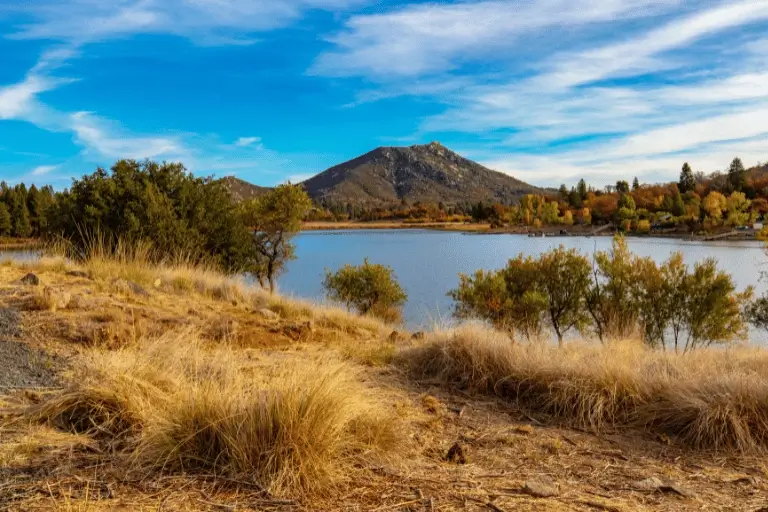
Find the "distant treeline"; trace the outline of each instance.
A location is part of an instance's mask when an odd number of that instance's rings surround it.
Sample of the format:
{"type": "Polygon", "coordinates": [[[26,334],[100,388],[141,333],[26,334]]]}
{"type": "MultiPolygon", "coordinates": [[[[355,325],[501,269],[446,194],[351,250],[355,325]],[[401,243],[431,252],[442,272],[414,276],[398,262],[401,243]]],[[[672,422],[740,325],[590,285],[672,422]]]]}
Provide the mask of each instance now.
{"type": "Polygon", "coordinates": [[[55,195],[51,186],[45,186],[40,189],[33,185],[28,189],[23,183],[10,187],[4,181],[0,183],[0,235],[24,238],[41,236],[47,229],[48,222],[47,213],[55,201],[55,195]]]}
{"type": "Polygon", "coordinates": [[[535,227],[561,225],[599,225],[614,223],[624,232],[648,232],[655,229],[711,230],[723,227],[735,227],[748,225],[762,219],[768,211],[768,166],[762,165],[746,170],[739,158],[734,158],[726,172],[715,172],[709,175],[693,171],[688,162],[683,165],[678,182],[665,184],[642,184],[636,177],[630,182],[622,180],[601,189],[588,185],[583,179],[574,187],[561,186],[558,191],[546,194],[527,194],[513,204],[483,202],[454,204],[406,202],[391,206],[366,207],[350,203],[321,203],[311,214],[313,220],[402,220],[406,222],[433,222],[462,221],[487,222],[495,226],[519,225],[535,227]]]}

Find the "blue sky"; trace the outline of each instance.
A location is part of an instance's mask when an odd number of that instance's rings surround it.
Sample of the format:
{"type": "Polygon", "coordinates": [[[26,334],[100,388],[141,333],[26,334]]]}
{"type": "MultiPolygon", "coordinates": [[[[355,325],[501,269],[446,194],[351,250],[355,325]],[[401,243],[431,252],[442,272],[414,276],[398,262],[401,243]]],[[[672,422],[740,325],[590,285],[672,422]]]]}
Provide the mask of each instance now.
{"type": "Polygon", "coordinates": [[[438,141],[472,159],[537,185],[574,184],[581,176],[598,185],[635,177],[652,182],[677,179],[683,160],[706,172],[725,168],[735,155],[750,166],[768,157],[768,0],[491,0],[452,2],[341,0],[0,0],[0,179],[65,187],[75,178],[123,157],[181,161],[197,174],[234,175],[261,185],[299,180],[381,145],[406,145],[438,141]]]}

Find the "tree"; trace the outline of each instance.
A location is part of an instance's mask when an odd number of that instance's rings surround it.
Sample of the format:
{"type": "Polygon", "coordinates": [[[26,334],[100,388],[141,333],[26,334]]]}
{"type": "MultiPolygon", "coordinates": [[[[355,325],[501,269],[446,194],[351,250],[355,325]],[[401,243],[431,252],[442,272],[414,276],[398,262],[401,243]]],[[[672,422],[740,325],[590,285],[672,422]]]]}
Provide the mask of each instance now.
{"type": "Polygon", "coordinates": [[[678,187],[679,191],[684,194],[687,192],[695,190],[696,185],[696,181],[692,169],[686,161],[683,165],[679,180],[678,187]]]}
{"type": "Polygon", "coordinates": [[[716,191],[711,191],[704,199],[702,203],[702,207],[706,213],[708,223],[713,226],[716,226],[720,224],[723,216],[723,212],[726,208],[726,198],[720,193],[716,191]]]}
{"type": "Polygon", "coordinates": [[[346,265],[334,273],[327,271],[323,286],[330,299],[344,304],[349,308],[355,308],[359,314],[366,315],[370,314],[388,320],[399,318],[401,314],[401,309],[407,299],[407,295],[397,281],[391,267],[377,264],[371,264],[366,257],[363,264],[359,266],[346,265]]]}
{"type": "Polygon", "coordinates": [[[717,263],[715,259],[710,258],[694,265],[693,272],[687,276],[685,289],[687,292],[684,303],[683,327],[687,333],[685,352],[701,347],[707,347],[714,343],[728,343],[746,336],[746,327],[742,313],[753,294],[753,288],[749,287],[743,292],[737,294],[731,275],[717,269],[717,263]]]}
{"type": "Polygon", "coordinates": [[[621,180],[616,182],[616,192],[620,193],[621,194],[625,194],[629,193],[630,189],[629,183],[627,181],[621,180]]]}
{"type": "Polygon", "coordinates": [[[286,263],[295,258],[295,249],[290,239],[301,230],[301,222],[312,206],[311,200],[304,189],[299,185],[289,184],[279,186],[262,196],[243,203],[241,209],[246,224],[254,230],[253,239],[256,255],[256,263],[255,274],[262,287],[269,286],[270,293],[274,291],[276,278],[284,269],[286,263]]]}
{"type": "Polygon", "coordinates": [[[7,206],[4,202],[0,202],[0,235],[5,236],[10,236],[12,228],[11,217],[7,206]]]}
{"type": "Polygon", "coordinates": [[[561,184],[560,188],[559,189],[559,198],[563,201],[567,203],[569,200],[569,192],[565,184],[561,184]]]}
{"type": "Polygon", "coordinates": [[[741,191],[746,184],[746,172],[742,161],[737,156],[731,163],[728,170],[728,183],[733,191],[741,191]]]}
{"type": "Polygon", "coordinates": [[[639,181],[637,177],[636,176],[633,180],[632,186],[632,190],[635,191],[639,190],[640,189],[640,185],[639,181]]]}
{"type": "Polygon", "coordinates": [[[528,338],[534,337],[540,334],[542,316],[547,301],[537,289],[537,281],[540,275],[538,262],[530,257],[519,256],[510,260],[504,269],[490,272],[479,270],[471,276],[461,274],[458,288],[447,293],[455,302],[454,316],[458,318],[475,318],[489,321],[494,327],[507,331],[514,337],[519,333],[528,338]]]}
{"type": "Polygon", "coordinates": [[[78,256],[85,256],[97,237],[106,250],[113,249],[120,244],[150,243],[152,248],[150,259],[161,260],[182,257],[189,261],[211,263],[227,273],[252,272],[257,261],[252,239],[227,190],[221,182],[193,176],[179,163],[159,163],[147,161],[120,160],[109,171],[99,168],[94,173],[73,181],[71,188],[58,196],[56,203],[47,209],[48,232],[52,236],[59,236],[71,241],[78,256]]]}
{"type": "Polygon", "coordinates": [[[11,231],[12,236],[24,238],[29,237],[32,233],[32,229],[29,217],[29,212],[26,201],[27,191],[23,184],[10,190],[9,197],[9,208],[12,226],[11,231]]]}
{"type": "Polygon", "coordinates": [[[637,309],[632,291],[634,284],[637,280],[635,259],[630,251],[624,238],[619,235],[613,238],[611,252],[600,251],[595,254],[592,272],[592,282],[588,291],[585,304],[592,319],[592,324],[599,339],[602,343],[606,337],[624,338],[630,336],[634,330],[637,323],[637,309]]]}
{"type": "Polygon", "coordinates": [[[542,254],[539,261],[538,289],[546,300],[546,316],[558,339],[558,344],[562,347],[564,335],[572,329],[582,332],[589,322],[589,318],[586,312],[585,299],[590,283],[590,265],[588,259],[573,249],[567,250],[561,246],[556,249],[542,254]]]}
{"type": "Polygon", "coordinates": [[[584,180],[585,179],[580,179],[577,185],[577,191],[582,201],[586,200],[587,198],[588,191],[587,186],[584,180]]]}
{"type": "Polygon", "coordinates": [[[747,224],[750,216],[749,209],[751,201],[747,199],[744,193],[733,191],[726,200],[726,204],[727,216],[726,223],[731,226],[741,226],[747,224]]]}
{"type": "Polygon", "coordinates": [[[672,196],[672,203],[669,210],[674,216],[679,217],[685,214],[685,204],[681,195],[679,191],[675,190],[672,196]]]}

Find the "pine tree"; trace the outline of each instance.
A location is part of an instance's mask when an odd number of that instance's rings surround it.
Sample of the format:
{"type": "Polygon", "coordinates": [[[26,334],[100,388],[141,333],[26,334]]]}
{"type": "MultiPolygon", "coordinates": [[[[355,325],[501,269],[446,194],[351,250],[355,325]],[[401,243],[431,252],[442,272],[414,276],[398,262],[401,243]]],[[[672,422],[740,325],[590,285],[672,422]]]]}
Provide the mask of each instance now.
{"type": "Polygon", "coordinates": [[[640,185],[639,181],[637,177],[635,177],[633,181],[632,188],[633,191],[637,191],[640,187],[640,185]]]}
{"type": "Polygon", "coordinates": [[[729,167],[728,174],[728,181],[733,191],[741,191],[746,183],[745,169],[741,160],[738,157],[733,159],[733,160],[729,167]]]}
{"type": "Polygon", "coordinates": [[[578,183],[577,188],[578,193],[582,200],[586,200],[587,196],[587,187],[585,182],[584,179],[580,179],[578,183]]]}
{"type": "Polygon", "coordinates": [[[0,235],[6,236],[10,236],[12,226],[11,223],[11,217],[9,212],[8,207],[5,202],[0,202],[0,235]]]}
{"type": "Polygon", "coordinates": [[[695,190],[696,182],[691,168],[687,162],[683,165],[679,180],[678,187],[679,191],[684,194],[684,193],[695,190]]]}

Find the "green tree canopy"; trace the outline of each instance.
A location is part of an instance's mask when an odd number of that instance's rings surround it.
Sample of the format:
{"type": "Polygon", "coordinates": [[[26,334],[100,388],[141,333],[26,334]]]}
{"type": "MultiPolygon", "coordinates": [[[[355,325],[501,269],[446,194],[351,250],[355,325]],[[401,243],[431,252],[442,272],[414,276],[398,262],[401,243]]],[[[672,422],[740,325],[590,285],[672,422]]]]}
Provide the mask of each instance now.
{"type": "Polygon", "coordinates": [[[359,313],[364,315],[369,314],[392,321],[400,316],[402,307],[407,299],[407,295],[397,281],[391,267],[378,264],[371,264],[366,257],[363,264],[359,266],[346,265],[334,273],[327,271],[323,285],[330,299],[344,304],[349,308],[354,308],[359,313]]]}

